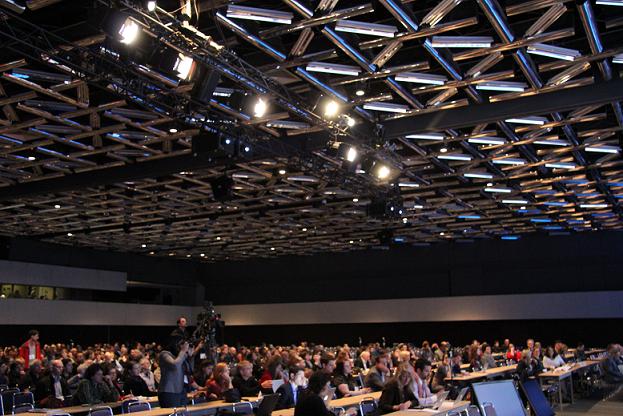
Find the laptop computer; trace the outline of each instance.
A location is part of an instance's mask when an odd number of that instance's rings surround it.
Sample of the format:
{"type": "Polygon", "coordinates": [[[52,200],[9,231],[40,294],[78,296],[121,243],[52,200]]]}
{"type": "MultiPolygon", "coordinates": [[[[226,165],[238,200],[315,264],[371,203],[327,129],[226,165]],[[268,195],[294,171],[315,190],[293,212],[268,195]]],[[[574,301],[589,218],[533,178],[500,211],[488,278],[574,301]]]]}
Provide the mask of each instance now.
{"type": "Polygon", "coordinates": [[[437,400],[433,403],[426,405],[420,405],[412,406],[411,409],[427,409],[438,410],[441,406],[447,397],[449,393],[449,391],[445,391],[437,395],[437,400]]]}
{"type": "Polygon", "coordinates": [[[453,403],[454,406],[457,406],[464,398],[469,390],[469,387],[463,387],[459,392],[453,403]]]}
{"type": "Polygon", "coordinates": [[[270,394],[263,396],[258,407],[256,415],[259,416],[270,416],[273,411],[274,411],[278,401],[280,394],[270,394]]]}
{"type": "Polygon", "coordinates": [[[335,388],[329,388],[329,390],[327,394],[323,397],[323,400],[327,409],[330,409],[330,404],[333,399],[333,398],[335,395],[335,388]]]}

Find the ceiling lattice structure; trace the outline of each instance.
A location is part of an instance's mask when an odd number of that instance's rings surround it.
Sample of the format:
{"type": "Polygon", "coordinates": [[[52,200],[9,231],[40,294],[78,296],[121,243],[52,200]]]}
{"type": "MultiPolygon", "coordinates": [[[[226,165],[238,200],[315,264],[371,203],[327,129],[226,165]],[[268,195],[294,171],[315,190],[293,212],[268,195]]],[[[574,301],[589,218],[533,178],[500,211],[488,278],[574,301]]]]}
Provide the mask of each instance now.
{"type": "MultiPolygon", "coordinates": [[[[142,2],[111,2],[140,25],[143,37],[151,39],[128,53],[116,50],[93,17],[109,2],[95,1],[76,6],[64,1],[42,1],[0,2],[0,108],[0,235],[29,237],[64,244],[211,261],[282,255],[355,250],[396,244],[423,244],[491,238],[514,239],[531,232],[555,234],[621,229],[623,188],[621,104],[616,99],[576,105],[574,100],[545,113],[517,107],[517,115],[480,122],[480,109],[490,103],[502,106],[527,97],[543,97],[544,102],[562,91],[585,91],[619,81],[623,67],[623,8],[608,2],[460,0],[416,1],[264,1],[191,1],[191,30],[179,26],[178,1],[159,1],[157,11],[148,11],[142,2]],[[222,73],[215,93],[206,103],[193,97],[193,84],[172,82],[156,77],[147,59],[154,42],[191,55],[207,68],[222,73]],[[208,128],[243,139],[253,150],[248,157],[193,162],[192,141],[208,128]],[[348,168],[325,143],[345,142],[390,167],[395,175],[388,181],[376,179],[359,166],[348,168]],[[423,115],[439,115],[450,109],[473,111],[475,121],[457,127],[431,130],[415,127],[423,115]],[[368,215],[367,205],[378,198],[401,196],[403,214],[382,218],[368,215]],[[225,174],[233,179],[233,199],[224,202],[214,199],[211,182],[225,174]],[[253,118],[251,105],[258,96],[268,102],[268,115],[253,118]],[[328,99],[337,101],[342,118],[327,118],[323,109],[328,99]]],[[[578,92],[577,103],[589,102],[578,92]]]]}

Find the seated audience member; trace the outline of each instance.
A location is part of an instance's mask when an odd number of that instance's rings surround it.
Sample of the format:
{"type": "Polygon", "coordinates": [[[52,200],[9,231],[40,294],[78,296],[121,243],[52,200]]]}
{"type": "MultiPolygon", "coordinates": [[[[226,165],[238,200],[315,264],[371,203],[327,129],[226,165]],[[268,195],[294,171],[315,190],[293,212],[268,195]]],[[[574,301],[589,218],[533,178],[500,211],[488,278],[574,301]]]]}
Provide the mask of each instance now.
{"type": "Polygon", "coordinates": [[[444,355],[448,354],[449,345],[447,341],[443,341],[439,344],[439,348],[435,351],[435,359],[436,361],[440,361],[442,360],[444,355]]]}
{"type": "Polygon", "coordinates": [[[530,338],[526,340],[526,349],[531,350],[529,351],[533,352],[535,344],[535,343],[534,339],[530,338]]]}
{"type": "Polygon", "coordinates": [[[123,387],[124,393],[127,395],[140,396],[144,396],[148,397],[157,395],[157,393],[149,390],[149,389],[143,378],[140,375],[141,368],[139,364],[135,362],[130,361],[127,365],[125,381],[123,387]]]}
{"type": "Polygon", "coordinates": [[[193,376],[194,382],[199,386],[198,390],[205,390],[205,387],[209,379],[212,377],[214,365],[210,360],[203,360],[196,368],[196,370],[193,376]]]}
{"type": "Polygon", "coordinates": [[[29,391],[34,393],[37,384],[41,378],[43,370],[41,360],[30,360],[30,366],[23,376],[19,382],[19,390],[28,392],[29,391]]]}
{"type": "Polygon", "coordinates": [[[104,378],[103,370],[100,364],[95,363],[90,365],[86,370],[84,378],[78,385],[77,391],[73,396],[74,404],[97,404],[118,401],[119,397],[118,391],[116,390],[110,377],[104,378]]]}
{"type": "Polygon", "coordinates": [[[65,406],[65,397],[70,395],[69,387],[66,381],[62,376],[64,366],[61,360],[53,360],[51,363],[49,374],[43,377],[38,381],[34,395],[36,406],[43,408],[57,408],[65,406]]]}
{"type": "MultiPolygon", "coordinates": [[[[329,393],[330,375],[323,371],[316,371],[310,377],[307,388],[301,394],[295,407],[294,416],[335,416],[332,412],[327,409],[324,399],[329,393]]],[[[341,411],[340,416],[353,416],[357,414],[357,410],[354,406],[343,413],[341,411]]]]}
{"type": "Polygon", "coordinates": [[[354,367],[361,369],[364,372],[368,371],[372,366],[372,364],[370,360],[370,352],[366,350],[365,350],[360,353],[360,354],[358,358],[354,361],[354,367]]]}
{"type": "Polygon", "coordinates": [[[497,365],[495,360],[492,354],[492,350],[490,345],[483,343],[482,346],[483,353],[481,357],[481,364],[483,369],[486,370],[491,368],[495,368],[497,365]]]}
{"type": "Polygon", "coordinates": [[[621,353],[620,349],[614,344],[609,344],[607,350],[607,355],[602,361],[600,365],[604,375],[604,379],[609,383],[614,384],[623,382],[623,374],[619,367],[620,363],[621,353]]]}
{"type": "Polygon", "coordinates": [[[574,353],[574,358],[578,361],[585,361],[586,359],[585,347],[583,343],[579,342],[574,353]]]}
{"type": "Polygon", "coordinates": [[[456,375],[461,373],[462,371],[461,367],[462,361],[461,354],[457,354],[452,357],[451,362],[451,370],[453,375],[456,375]]]}
{"type": "Polygon", "coordinates": [[[435,358],[434,352],[433,351],[430,346],[429,342],[425,340],[422,344],[422,347],[420,351],[420,358],[422,358],[431,362],[433,362],[435,358]]]}
{"type": "Polygon", "coordinates": [[[469,362],[471,372],[476,372],[484,370],[481,360],[482,352],[480,345],[472,345],[470,348],[469,357],[470,361],[469,362]]]}
{"type": "Polygon", "coordinates": [[[8,373],[9,367],[8,362],[4,357],[0,363],[0,385],[1,385],[5,386],[9,384],[8,377],[8,373]]]}
{"type": "Polygon", "coordinates": [[[532,358],[540,362],[542,366],[543,353],[542,348],[542,347],[540,342],[535,342],[534,349],[532,354],[532,358]]]}
{"type": "Polygon", "coordinates": [[[508,348],[506,354],[506,359],[513,362],[519,362],[521,359],[521,352],[516,350],[514,345],[509,343],[508,348]]]}
{"type": "Polygon", "coordinates": [[[503,348],[500,345],[499,341],[497,340],[495,340],[492,348],[492,352],[495,353],[500,353],[504,352],[503,348]]]}
{"type": "Polygon", "coordinates": [[[259,381],[261,389],[264,394],[269,394],[273,393],[272,384],[272,380],[277,380],[282,378],[281,373],[283,369],[282,364],[282,357],[279,355],[273,355],[267,362],[263,373],[259,381]]]}
{"type": "Polygon", "coordinates": [[[396,374],[392,379],[388,381],[384,387],[378,404],[380,413],[385,414],[398,411],[403,411],[408,409],[413,405],[417,405],[418,401],[411,389],[413,382],[412,370],[408,364],[404,363],[398,367],[396,374]]]}
{"type": "Polygon", "coordinates": [[[238,390],[234,388],[230,377],[229,368],[227,363],[221,362],[215,366],[212,378],[208,382],[206,386],[206,394],[209,400],[224,400],[228,402],[235,402],[240,401],[241,398],[238,390]]]}
{"type": "Polygon", "coordinates": [[[442,359],[437,368],[434,374],[431,385],[432,385],[431,389],[433,393],[437,393],[441,391],[445,390],[446,386],[445,378],[450,376],[451,369],[449,362],[449,358],[446,354],[442,359]]]}
{"type": "Polygon", "coordinates": [[[333,375],[332,384],[336,389],[336,394],[337,398],[347,397],[369,393],[372,390],[368,387],[360,389],[356,388],[355,380],[352,375],[352,366],[349,359],[337,361],[333,375]]]}
{"type": "Polygon", "coordinates": [[[280,395],[276,409],[283,409],[295,407],[306,382],[303,369],[297,366],[290,366],[287,372],[283,370],[284,378],[283,376],[284,384],[277,389],[277,393],[280,395]]]}
{"type": "Polygon", "coordinates": [[[543,358],[543,367],[547,369],[554,369],[565,365],[563,358],[558,354],[556,354],[555,350],[551,346],[546,349],[545,355],[543,358]]]}
{"type": "Polygon", "coordinates": [[[87,369],[91,363],[89,362],[85,362],[77,366],[76,370],[76,374],[69,378],[67,381],[70,391],[73,397],[78,387],[78,385],[82,379],[83,379],[87,369]]]}
{"type": "Polygon", "coordinates": [[[373,391],[382,391],[385,384],[388,380],[390,376],[390,372],[387,366],[388,357],[386,353],[382,353],[377,357],[376,362],[374,367],[370,369],[365,379],[365,386],[370,388],[373,391]]]}
{"type": "Polygon", "coordinates": [[[140,370],[139,375],[143,380],[148,387],[149,391],[157,393],[156,383],[154,374],[151,368],[151,363],[149,359],[145,357],[140,360],[139,364],[140,370]]]}
{"type": "Polygon", "coordinates": [[[244,360],[237,364],[238,374],[233,378],[232,382],[233,386],[237,389],[242,397],[256,396],[259,394],[261,387],[259,383],[255,378],[252,373],[253,369],[253,365],[248,361],[244,360]]]}
{"type": "Polygon", "coordinates": [[[117,392],[120,397],[124,396],[123,395],[123,389],[120,382],[119,378],[119,374],[117,371],[116,366],[110,365],[100,364],[103,370],[104,379],[106,380],[110,379],[113,387],[117,392]]]}
{"type": "Polygon", "coordinates": [[[8,387],[20,387],[20,382],[25,375],[26,374],[24,370],[24,361],[20,358],[15,360],[9,365],[8,380],[8,387]]]}
{"type": "Polygon", "coordinates": [[[321,356],[321,371],[326,373],[332,376],[333,373],[335,369],[336,363],[336,359],[334,355],[329,353],[327,353],[321,356]]]}
{"type": "Polygon", "coordinates": [[[525,381],[536,376],[538,374],[538,370],[537,363],[533,361],[531,350],[525,349],[522,353],[521,358],[517,365],[516,371],[521,381],[525,381]]]}
{"type": "Polygon", "coordinates": [[[432,366],[429,360],[420,358],[415,363],[413,377],[414,375],[413,392],[417,400],[420,405],[429,405],[435,403],[437,400],[437,396],[430,391],[428,384],[428,379],[431,373],[432,366]]]}

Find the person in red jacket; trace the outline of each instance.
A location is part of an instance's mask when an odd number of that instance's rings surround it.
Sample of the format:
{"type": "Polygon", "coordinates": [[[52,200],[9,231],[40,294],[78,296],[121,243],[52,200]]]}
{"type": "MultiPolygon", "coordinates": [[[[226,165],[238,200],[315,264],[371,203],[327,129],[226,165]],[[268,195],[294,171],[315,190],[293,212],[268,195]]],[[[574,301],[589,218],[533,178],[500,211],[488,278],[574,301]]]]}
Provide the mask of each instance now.
{"type": "Polygon", "coordinates": [[[42,360],[42,356],[39,341],[39,332],[36,330],[29,330],[29,338],[19,349],[19,356],[23,358],[25,362],[25,369],[28,369],[31,362],[35,360],[42,360]]]}

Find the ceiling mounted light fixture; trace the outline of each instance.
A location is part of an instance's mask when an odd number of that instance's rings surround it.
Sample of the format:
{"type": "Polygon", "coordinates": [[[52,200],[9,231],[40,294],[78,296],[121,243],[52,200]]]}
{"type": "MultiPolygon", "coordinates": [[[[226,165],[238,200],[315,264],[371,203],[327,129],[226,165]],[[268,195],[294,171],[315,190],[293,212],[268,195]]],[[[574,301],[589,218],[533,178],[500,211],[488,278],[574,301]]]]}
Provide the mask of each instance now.
{"type": "Polygon", "coordinates": [[[346,20],[339,20],[336,24],[335,29],[336,31],[374,36],[388,37],[390,38],[394,37],[397,30],[396,26],[378,24],[358,21],[346,20]]]}
{"type": "Polygon", "coordinates": [[[248,20],[270,22],[270,23],[291,24],[293,17],[293,13],[274,10],[257,8],[245,6],[234,5],[229,4],[225,15],[230,18],[244,19],[248,20]]]}
{"type": "Polygon", "coordinates": [[[430,42],[431,46],[443,48],[487,48],[491,46],[493,42],[493,38],[489,36],[433,36],[430,42]]]}

